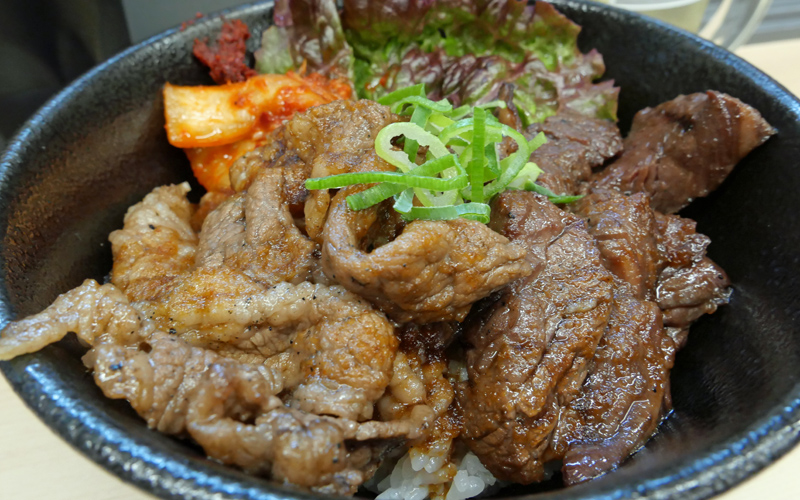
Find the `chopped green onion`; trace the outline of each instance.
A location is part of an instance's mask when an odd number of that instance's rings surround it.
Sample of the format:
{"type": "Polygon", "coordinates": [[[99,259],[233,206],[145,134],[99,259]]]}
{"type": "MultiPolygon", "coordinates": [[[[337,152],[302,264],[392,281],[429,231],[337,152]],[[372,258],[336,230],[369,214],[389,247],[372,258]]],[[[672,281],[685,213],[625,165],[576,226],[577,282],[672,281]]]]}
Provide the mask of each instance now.
{"type": "Polygon", "coordinates": [[[546,138],[545,133],[541,132],[534,137],[534,138],[530,140],[528,144],[531,151],[532,152],[536,150],[540,147],[546,143],[546,138]]]}
{"type": "Polygon", "coordinates": [[[557,203],[571,202],[580,197],[555,195],[534,182],[542,171],[530,159],[531,153],[547,141],[543,133],[529,140],[518,131],[501,123],[487,109],[507,106],[503,101],[493,101],[473,107],[466,105],[455,108],[446,99],[436,102],[427,98],[424,85],[420,84],[395,91],[381,98],[378,103],[390,106],[392,112],[409,116],[409,121],[389,124],[378,133],[374,142],[376,154],[397,170],[386,172],[354,172],[306,180],[307,189],[331,189],[357,184],[376,184],[347,198],[347,204],[353,210],[360,210],[394,197],[394,208],[406,219],[448,220],[460,217],[488,223],[490,214],[488,200],[508,188],[532,190],[544,194],[557,203]],[[499,161],[497,144],[509,136],[516,144],[516,151],[499,161]],[[419,155],[420,147],[426,147],[426,155],[419,155]]]}
{"type": "MultiPolygon", "coordinates": [[[[505,190],[508,186],[520,173],[527,163],[533,151],[530,148],[530,144],[521,133],[508,126],[500,124],[501,125],[491,125],[501,128],[505,134],[509,136],[517,142],[518,148],[516,152],[500,162],[501,170],[500,176],[486,187],[485,194],[490,198],[505,190]]],[[[545,136],[541,133],[536,138],[545,136]]],[[[543,143],[540,139],[536,141],[543,143]]]]}
{"type": "Polygon", "coordinates": [[[331,189],[344,187],[356,184],[363,184],[379,182],[389,182],[405,186],[441,191],[459,189],[468,186],[468,176],[462,175],[445,178],[426,176],[421,176],[400,172],[353,172],[318,178],[314,178],[306,180],[306,188],[311,190],[320,189],[331,189]]]}
{"type": "Polygon", "coordinates": [[[390,124],[383,128],[377,135],[375,141],[375,149],[377,154],[386,161],[404,172],[406,172],[415,165],[404,152],[395,150],[391,142],[394,137],[405,136],[406,140],[411,139],[417,141],[420,145],[427,146],[431,154],[436,158],[448,155],[450,152],[445,146],[439,138],[415,124],[404,122],[390,124]]]}
{"type": "Polygon", "coordinates": [[[472,109],[469,105],[463,105],[454,109],[450,114],[451,119],[456,121],[468,115],[472,109]]]}
{"type": "Polygon", "coordinates": [[[535,192],[542,195],[547,196],[550,201],[555,204],[565,204],[572,203],[579,200],[585,196],[583,195],[558,195],[542,185],[536,184],[533,182],[526,182],[524,189],[526,190],[535,192]]]}
{"type": "Polygon", "coordinates": [[[486,155],[487,161],[486,168],[489,174],[490,175],[485,175],[485,181],[490,181],[497,177],[500,173],[500,168],[498,158],[496,144],[491,142],[486,145],[484,153],[486,155]]]}
{"type": "Polygon", "coordinates": [[[533,162],[528,162],[523,168],[518,175],[507,187],[511,189],[527,189],[528,182],[533,183],[543,171],[533,162]]]}
{"type": "MultiPolygon", "coordinates": [[[[353,210],[359,210],[367,208],[400,193],[406,189],[406,186],[390,183],[382,183],[368,189],[347,197],[348,206],[353,210]]],[[[459,161],[455,155],[451,154],[446,156],[429,161],[422,165],[412,168],[408,173],[421,176],[433,176],[447,169],[455,167],[459,161]]]]}
{"type": "Polygon", "coordinates": [[[407,214],[403,214],[403,218],[409,220],[417,219],[436,220],[450,220],[467,216],[478,218],[483,222],[488,223],[490,213],[490,209],[489,205],[482,203],[462,203],[464,204],[433,207],[413,207],[407,214]]]}
{"type": "Polygon", "coordinates": [[[400,195],[396,196],[394,207],[396,211],[402,214],[406,214],[413,208],[413,204],[414,192],[412,189],[405,189],[400,195]]]}
{"type": "Polygon", "coordinates": [[[410,104],[416,105],[417,109],[422,108],[441,113],[446,113],[452,110],[452,104],[448,101],[444,99],[436,102],[420,96],[413,95],[404,98],[392,104],[390,109],[394,113],[399,114],[405,105],[410,104]]]}
{"type": "Polygon", "coordinates": [[[438,134],[442,130],[448,126],[453,124],[455,121],[441,114],[435,113],[430,116],[427,124],[426,129],[430,132],[438,134]]]}
{"type": "Polygon", "coordinates": [[[472,145],[472,157],[469,162],[467,168],[467,172],[471,189],[470,197],[471,201],[481,203],[484,201],[484,166],[486,158],[484,154],[486,121],[485,119],[486,113],[482,108],[476,108],[474,112],[473,122],[472,145]]]}
{"type": "Polygon", "coordinates": [[[382,97],[376,101],[380,104],[388,106],[393,104],[407,97],[414,96],[419,96],[423,97],[426,95],[424,83],[417,84],[397,90],[382,97]]]}
{"type": "Polygon", "coordinates": [[[504,101],[500,100],[495,100],[476,106],[476,108],[486,109],[495,108],[499,108],[504,109],[508,106],[507,105],[504,101]]]}
{"type": "MultiPolygon", "coordinates": [[[[418,107],[414,109],[411,117],[410,122],[424,129],[429,117],[433,113],[430,109],[423,107],[418,107]]],[[[404,151],[408,156],[411,161],[416,160],[419,148],[418,142],[410,138],[407,138],[404,146],[404,151]]]]}

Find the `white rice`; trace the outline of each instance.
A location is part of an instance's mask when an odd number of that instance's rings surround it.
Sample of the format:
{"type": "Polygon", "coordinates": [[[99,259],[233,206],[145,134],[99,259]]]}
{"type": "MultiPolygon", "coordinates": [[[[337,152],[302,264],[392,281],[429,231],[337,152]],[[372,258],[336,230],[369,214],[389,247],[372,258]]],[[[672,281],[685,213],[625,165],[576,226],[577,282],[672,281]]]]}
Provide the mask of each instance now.
{"type": "MultiPolygon", "coordinates": [[[[463,500],[497,491],[501,486],[495,477],[485,468],[476,455],[469,451],[464,444],[442,436],[437,440],[412,447],[397,459],[402,449],[397,449],[379,468],[376,474],[364,486],[378,494],[375,500],[463,500]]],[[[447,375],[451,382],[468,380],[467,366],[463,360],[450,359],[448,366],[447,375]]]]}
{"type": "Polygon", "coordinates": [[[462,500],[480,495],[497,482],[496,478],[484,467],[473,453],[461,450],[451,453],[451,440],[427,445],[423,448],[414,447],[401,457],[389,474],[378,482],[377,489],[380,493],[375,500],[462,500]]]}

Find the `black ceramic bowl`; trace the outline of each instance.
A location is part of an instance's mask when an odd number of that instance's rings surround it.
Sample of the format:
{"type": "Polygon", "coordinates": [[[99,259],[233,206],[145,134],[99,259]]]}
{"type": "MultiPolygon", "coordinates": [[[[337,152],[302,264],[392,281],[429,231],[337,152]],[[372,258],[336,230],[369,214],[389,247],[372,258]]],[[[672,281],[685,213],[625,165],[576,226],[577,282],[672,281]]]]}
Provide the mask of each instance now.
{"type": "MultiPolygon", "coordinates": [[[[629,125],[635,111],[684,94],[716,88],[755,106],[780,133],[744,160],[719,190],[686,211],[713,240],[709,254],[730,273],[735,289],[731,305],[696,323],[672,374],[674,410],[655,438],[618,470],[595,481],[564,490],[555,485],[507,489],[500,496],[527,495],[549,499],[606,498],[706,498],[726,489],[773,461],[796,443],[800,429],[800,200],[800,102],[772,80],[728,52],[673,28],[618,10],[572,0],[556,1],[561,10],[583,26],[582,49],[599,48],[608,66],[607,76],[621,85],[620,115],[623,132],[629,125]]],[[[160,89],[165,81],[186,84],[208,83],[204,70],[191,56],[192,40],[215,33],[221,24],[219,19],[203,19],[183,31],[174,30],[131,49],[90,72],[52,100],[26,124],[3,157],[0,172],[2,322],[40,311],[58,295],[89,277],[103,279],[111,265],[107,234],[121,225],[124,211],[156,186],[191,177],[183,153],[169,146],[164,135],[160,89]]],[[[74,342],[67,341],[0,365],[17,392],[49,426],[82,452],[123,479],[162,498],[312,498],[209,461],[194,447],[149,430],[124,402],[105,400],[79,361],[81,350],[74,342]]],[[[227,13],[245,20],[256,34],[268,25],[272,9],[266,3],[227,13]]]]}

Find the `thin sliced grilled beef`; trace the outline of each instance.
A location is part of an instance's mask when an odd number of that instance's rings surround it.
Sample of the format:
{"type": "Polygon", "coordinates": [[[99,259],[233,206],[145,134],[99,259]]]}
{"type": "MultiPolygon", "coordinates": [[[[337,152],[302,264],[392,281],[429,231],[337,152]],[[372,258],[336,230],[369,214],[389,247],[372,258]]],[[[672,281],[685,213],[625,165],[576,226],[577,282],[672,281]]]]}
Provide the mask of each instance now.
{"type": "Polygon", "coordinates": [[[525,250],[479,222],[462,219],[442,221],[417,220],[410,223],[391,241],[380,246],[367,238],[376,234],[372,229],[377,224],[388,221],[382,215],[382,211],[392,211],[390,204],[377,205],[364,210],[354,211],[347,206],[346,197],[360,188],[346,188],[338,192],[332,201],[329,217],[325,225],[321,261],[324,272],[331,279],[375,304],[395,320],[402,323],[413,321],[421,324],[440,321],[464,320],[472,304],[517,279],[529,275],[531,270],[525,259],[525,250]]]}
{"type": "Polygon", "coordinates": [[[311,108],[305,112],[296,114],[284,125],[273,132],[271,140],[265,146],[247,154],[235,162],[231,169],[231,186],[238,192],[247,190],[262,168],[284,168],[284,197],[289,202],[292,215],[305,215],[304,228],[309,238],[319,242],[331,198],[328,190],[315,190],[310,192],[305,189],[305,181],[310,177],[321,177],[349,172],[393,170],[393,167],[378,157],[374,150],[375,135],[385,126],[398,120],[387,107],[368,100],[352,101],[340,100],[311,108]]]}
{"type": "Polygon", "coordinates": [[[570,208],[587,220],[589,231],[595,238],[605,266],[620,279],[630,285],[633,295],[640,300],[656,301],[664,314],[663,322],[680,346],[684,343],[686,330],[700,315],[713,313],[720,305],[727,303],[730,295],[730,282],[722,269],[705,255],[710,239],[706,236],[696,232],[696,222],[676,215],[664,215],[650,209],[649,197],[642,193],[627,195],[611,189],[597,188],[570,208]]]}
{"type": "Polygon", "coordinates": [[[246,191],[233,195],[207,216],[202,227],[195,258],[198,267],[224,265],[238,270],[260,283],[267,285],[283,282],[300,283],[311,279],[318,262],[318,245],[305,236],[296,225],[291,213],[289,199],[286,198],[287,188],[291,184],[292,168],[267,168],[259,170],[246,191]]]}
{"type": "Polygon", "coordinates": [[[625,283],[615,281],[614,303],[608,326],[589,366],[588,373],[579,395],[563,406],[547,458],[563,459],[562,470],[565,484],[574,484],[594,478],[615,468],[632,453],[645,444],[669,409],[669,372],[673,365],[675,345],[663,328],[660,310],[654,302],[640,300],[632,296],[630,289],[625,283]]]}
{"type": "Polygon", "coordinates": [[[720,92],[709,91],[679,97],[653,108],[646,108],[635,115],[630,135],[624,140],[624,152],[618,160],[594,176],[592,187],[614,188],[624,192],[644,192],[651,196],[653,209],[666,213],[675,213],[696,198],[706,196],[720,185],[738,161],[776,132],[755,109],[735,98],[720,92]]]}
{"type": "Polygon", "coordinates": [[[711,240],[706,236],[696,232],[696,221],[673,215],[656,214],[659,242],[659,249],[662,256],[662,267],[657,284],[655,299],[664,313],[664,322],[680,347],[684,344],[689,326],[703,314],[711,314],[721,305],[728,303],[731,294],[730,281],[723,269],[706,256],[706,250],[711,240]]]}
{"type": "Polygon", "coordinates": [[[460,387],[458,398],[464,414],[463,436],[470,448],[497,478],[528,484],[543,478],[545,454],[552,434],[558,424],[560,409],[578,395],[597,346],[608,322],[612,307],[612,275],[603,267],[598,250],[582,219],[561,210],[539,195],[520,191],[502,193],[494,203],[492,226],[513,241],[528,248],[528,260],[534,268],[533,274],[503,289],[496,301],[477,308],[468,320],[464,338],[468,345],[466,355],[469,380],[460,387]]]}
{"type": "Polygon", "coordinates": [[[641,193],[628,196],[613,190],[606,190],[598,188],[570,207],[577,214],[587,220],[589,233],[595,238],[601,254],[603,263],[614,275],[630,285],[633,295],[641,300],[653,298],[662,259],[659,252],[656,221],[647,196],[641,193]]]}
{"type": "Polygon", "coordinates": [[[590,179],[593,168],[601,165],[607,160],[618,154],[622,149],[622,139],[618,128],[612,121],[588,117],[584,115],[566,110],[548,118],[544,122],[531,125],[525,133],[529,139],[543,131],[548,141],[533,153],[530,159],[544,171],[539,177],[538,182],[558,194],[577,194],[580,189],[580,184],[590,179]]]}
{"type": "Polygon", "coordinates": [[[124,219],[124,227],[109,234],[114,260],[110,281],[133,301],[150,299],[157,296],[172,285],[173,280],[193,267],[198,237],[191,224],[193,213],[192,206],[186,197],[190,189],[188,182],[183,184],[157,187],[140,202],[129,208],[124,219]]]}

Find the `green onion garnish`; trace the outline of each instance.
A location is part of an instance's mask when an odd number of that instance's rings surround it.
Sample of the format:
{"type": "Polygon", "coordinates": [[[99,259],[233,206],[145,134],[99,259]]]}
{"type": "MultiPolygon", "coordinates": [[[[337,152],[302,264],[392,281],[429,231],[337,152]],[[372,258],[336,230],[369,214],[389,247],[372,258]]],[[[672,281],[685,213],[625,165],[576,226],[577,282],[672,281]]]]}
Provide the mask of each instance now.
{"type": "Polygon", "coordinates": [[[400,194],[401,195],[396,196],[394,207],[396,211],[402,214],[408,214],[413,207],[413,203],[414,193],[412,189],[407,189],[400,194]]]}
{"type": "Polygon", "coordinates": [[[461,203],[463,204],[432,207],[413,207],[407,214],[403,214],[403,218],[407,220],[421,219],[430,220],[446,220],[455,219],[461,217],[473,219],[485,223],[489,223],[490,209],[489,205],[482,203],[461,203]]]}
{"type": "Polygon", "coordinates": [[[306,188],[310,190],[339,188],[357,184],[377,184],[345,198],[351,210],[362,210],[394,196],[394,208],[404,219],[447,220],[461,217],[488,223],[490,214],[489,200],[506,189],[525,189],[545,195],[555,203],[570,203],[581,197],[557,195],[535,182],[541,170],[529,160],[532,152],[547,141],[542,132],[529,141],[518,131],[500,123],[487,109],[506,106],[501,100],[474,106],[465,105],[454,109],[450,102],[443,100],[437,102],[427,99],[424,84],[419,84],[394,91],[378,100],[379,104],[390,106],[392,112],[410,117],[408,122],[393,123],[383,128],[375,138],[375,152],[384,160],[394,167],[396,171],[348,173],[306,180],[306,188]],[[516,144],[517,150],[506,158],[498,160],[497,144],[509,136],[516,144]]]}
{"type": "Polygon", "coordinates": [[[422,108],[428,109],[435,112],[446,113],[452,111],[452,104],[448,101],[444,99],[437,102],[432,101],[424,97],[413,95],[401,99],[391,105],[391,110],[393,113],[400,114],[406,104],[415,105],[417,109],[422,108]]]}
{"type": "Polygon", "coordinates": [[[557,195],[547,188],[539,184],[537,184],[531,181],[525,183],[524,189],[526,190],[535,192],[542,195],[547,196],[550,201],[555,204],[565,204],[572,203],[581,199],[585,195],[557,195]]]}
{"type": "Polygon", "coordinates": [[[416,187],[440,191],[446,191],[463,188],[469,184],[467,176],[463,175],[447,178],[414,175],[409,173],[395,172],[356,172],[335,175],[326,177],[309,179],[306,184],[308,190],[340,188],[357,184],[364,184],[380,182],[388,182],[409,187],[416,187]]]}
{"type": "Polygon", "coordinates": [[[474,112],[473,121],[472,141],[471,145],[472,149],[472,157],[469,161],[467,168],[467,172],[471,188],[471,192],[469,196],[472,201],[479,203],[483,203],[484,199],[484,169],[487,162],[484,152],[486,129],[486,112],[480,108],[475,108],[474,112]]]}
{"type": "Polygon", "coordinates": [[[399,89],[378,99],[377,103],[384,105],[389,106],[407,97],[414,96],[426,97],[425,85],[421,83],[400,89],[399,89]]]}
{"type": "MultiPolygon", "coordinates": [[[[367,208],[402,192],[406,189],[405,186],[401,185],[384,182],[358,193],[348,196],[346,200],[349,207],[353,210],[359,210],[367,208]]],[[[408,173],[423,176],[433,176],[449,168],[455,167],[458,159],[454,154],[449,155],[429,161],[422,165],[412,168],[408,173]]]]}

